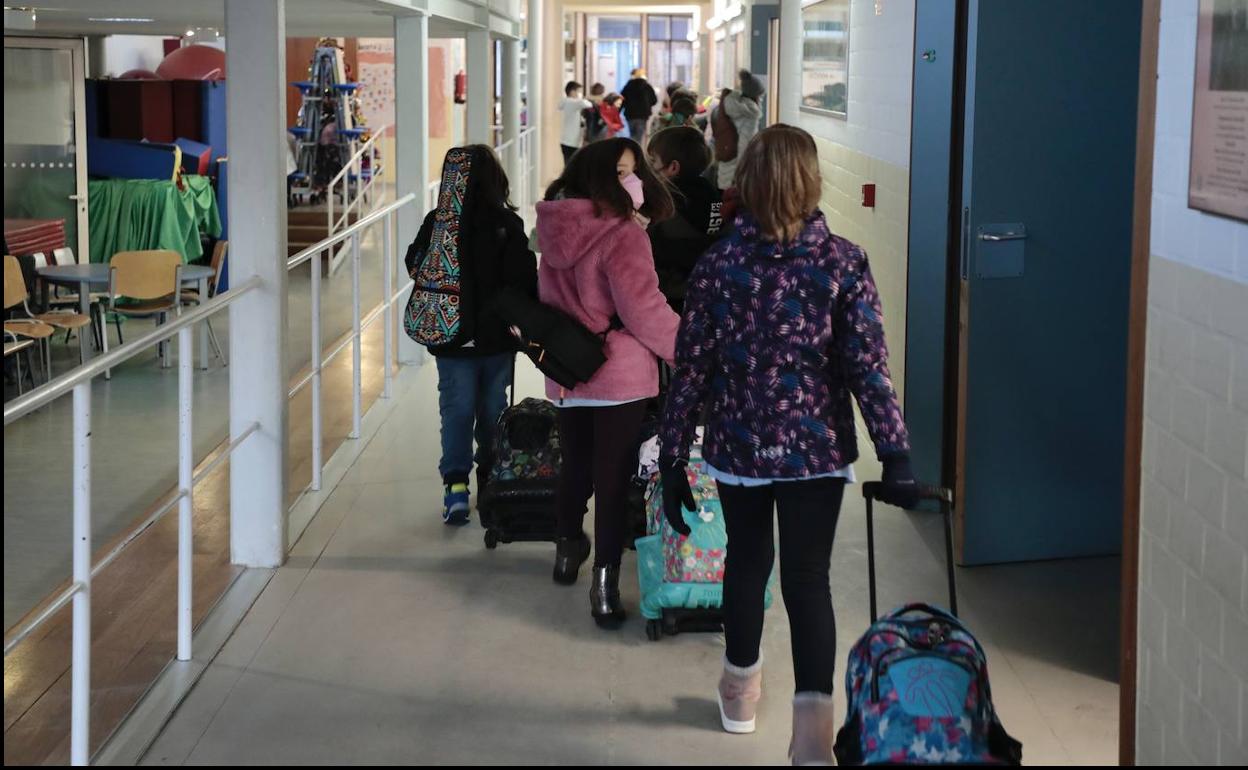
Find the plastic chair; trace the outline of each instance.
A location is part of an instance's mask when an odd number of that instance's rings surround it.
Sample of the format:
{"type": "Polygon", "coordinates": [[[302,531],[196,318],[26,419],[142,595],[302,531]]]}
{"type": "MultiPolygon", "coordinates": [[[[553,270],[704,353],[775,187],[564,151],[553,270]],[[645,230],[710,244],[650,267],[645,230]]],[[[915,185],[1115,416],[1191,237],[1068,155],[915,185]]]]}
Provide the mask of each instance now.
{"type": "MultiPolygon", "coordinates": [[[[218,293],[223,269],[226,261],[228,248],[228,240],[218,240],[214,248],[210,263],[213,273],[209,286],[209,297],[213,297],[218,293]]],[[[223,365],[227,364],[226,357],[215,333],[210,319],[205,319],[210,341],[218,358],[222,361],[223,365]]],[[[192,304],[199,305],[205,300],[199,296],[198,288],[182,289],[181,296],[183,305],[192,304]]]]}

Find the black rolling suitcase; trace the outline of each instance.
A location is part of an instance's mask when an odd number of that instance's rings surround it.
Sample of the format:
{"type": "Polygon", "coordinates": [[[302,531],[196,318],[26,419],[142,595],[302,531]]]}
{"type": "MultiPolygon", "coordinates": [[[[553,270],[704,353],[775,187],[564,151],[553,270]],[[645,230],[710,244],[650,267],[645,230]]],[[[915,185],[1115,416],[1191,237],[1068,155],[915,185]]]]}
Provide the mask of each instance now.
{"type": "Polygon", "coordinates": [[[523,542],[553,542],[556,537],[555,496],[561,465],[561,458],[556,407],[545,399],[527,398],[517,404],[513,403],[500,417],[495,436],[493,465],[478,504],[481,522],[485,529],[484,541],[487,548],[493,549],[500,543],[523,542]]]}

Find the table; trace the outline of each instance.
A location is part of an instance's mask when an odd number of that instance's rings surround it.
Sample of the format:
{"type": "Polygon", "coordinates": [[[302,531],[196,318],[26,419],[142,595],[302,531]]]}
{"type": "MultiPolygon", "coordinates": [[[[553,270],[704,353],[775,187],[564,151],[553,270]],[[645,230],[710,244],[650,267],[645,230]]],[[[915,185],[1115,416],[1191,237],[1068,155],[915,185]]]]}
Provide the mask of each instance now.
{"type": "MultiPolygon", "coordinates": [[[[90,294],[93,288],[106,291],[109,283],[110,265],[98,263],[85,264],[81,263],[40,267],[36,271],[41,282],[43,306],[48,307],[50,285],[62,285],[76,288],[80,301],[80,312],[90,318],[90,294]]],[[[208,297],[209,280],[215,275],[211,266],[182,265],[182,279],[184,283],[198,283],[199,303],[205,302],[208,297]]],[[[209,366],[207,324],[202,322],[199,326],[200,368],[206,370],[209,366]]],[[[84,352],[84,360],[93,356],[80,333],[80,343],[84,352]]],[[[101,334],[108,334],[106,325],[101,334]]]]}

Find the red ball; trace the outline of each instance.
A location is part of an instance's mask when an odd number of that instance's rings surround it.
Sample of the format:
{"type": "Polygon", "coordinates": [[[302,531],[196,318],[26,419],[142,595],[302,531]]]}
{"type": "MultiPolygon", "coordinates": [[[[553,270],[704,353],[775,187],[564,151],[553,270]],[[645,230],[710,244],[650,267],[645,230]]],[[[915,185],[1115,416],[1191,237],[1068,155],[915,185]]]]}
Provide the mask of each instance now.
{"type": "Polygon", "coordinates": [[[158,75],[150,70],[142,69],[131,69],[120,75],[118,79],[127,80],[148,80],[161,79],[158,75]]]}
{"type": "Polygon", "coordinates": [[[226,57],[224,52],[217,48],[205,45],[193,45],[180,48],[169,54],[156,69],[156,73],[160,78],[168,80],[224,80],[226,76],[226,57]]]}

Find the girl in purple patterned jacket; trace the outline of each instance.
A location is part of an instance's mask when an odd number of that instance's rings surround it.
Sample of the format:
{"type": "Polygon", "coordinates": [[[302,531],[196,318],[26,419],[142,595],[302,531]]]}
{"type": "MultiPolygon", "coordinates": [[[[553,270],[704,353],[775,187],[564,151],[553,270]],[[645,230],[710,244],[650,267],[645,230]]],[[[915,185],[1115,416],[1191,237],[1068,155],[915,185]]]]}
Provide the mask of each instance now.
{"type": "Polygon", "coordinates": [[[730,732],[751,732],[762,680],[760,651],[766,586],[774,562],[773,509],[779,509],[781,587],[790,621],[795,688],[791,753],[795,764],[831,764],[834,727],[832,701],[836,641],[829,583],[830,556],[843,492],[857,455],[851,397],[857,400],[884,470],[884,499],[905,508],[917,504],[917,490],[910,468],[908,435],[889,374],[879,298],[862,248],[831,233],[817,205],[822,187],[814,139],[800,129],[778,124],[761,132],[745,149],[735,177],[743,208],[732,235],[709,249],[691,275],[676,351],[676,366],[663,424],[661,467],[665,514],[677,532],[689,533],[680,508],[694,509],[684,466],[704,403],[710,399],[703,454],[718,484],[728,536],[723,595],[726,654],[718,691],[722,725],[730,732]]]}

